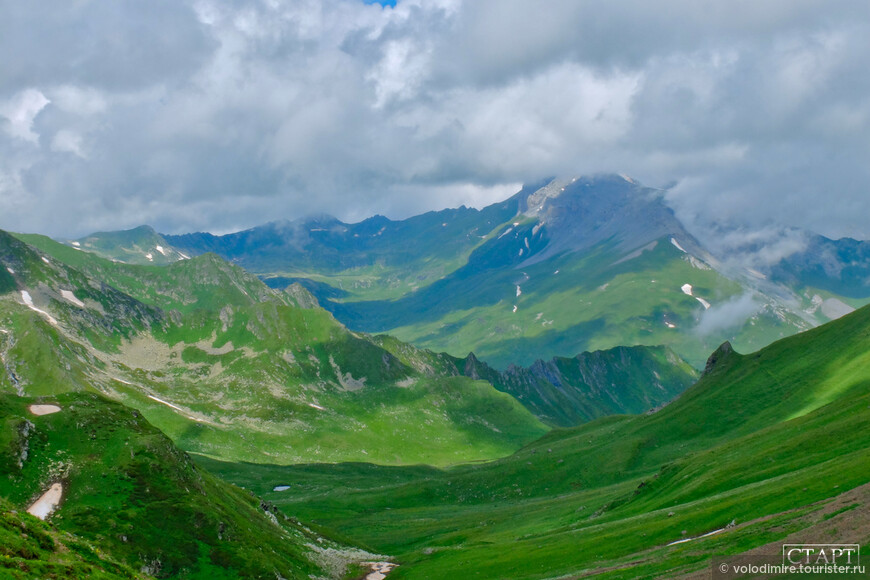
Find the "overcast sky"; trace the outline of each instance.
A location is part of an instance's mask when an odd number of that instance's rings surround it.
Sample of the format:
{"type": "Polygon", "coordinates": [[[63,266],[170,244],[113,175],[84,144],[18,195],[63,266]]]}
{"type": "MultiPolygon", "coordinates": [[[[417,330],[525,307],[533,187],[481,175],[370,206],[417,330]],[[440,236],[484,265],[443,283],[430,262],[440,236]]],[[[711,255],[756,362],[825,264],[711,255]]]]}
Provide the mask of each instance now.
{"type": "Polygon", "coordinates": [[[667,199],[696,228],[717,220],[754,227],[778,223],[813,229],[829,236],[870,237],[870,3],[866,0],[613,0],[399,0],[394,7],[349,0],[150,0],[141,3],[110,0],[0,0],[0,228],[65,236],[151,224],[162,232],[232,231],[268,221],[324,212],[352,222],[376,213],[395,218],[461,204],[480,206],[508,197],[524,182],[550,176],[622,171],[653,187],[673,184],[667,199]]]}

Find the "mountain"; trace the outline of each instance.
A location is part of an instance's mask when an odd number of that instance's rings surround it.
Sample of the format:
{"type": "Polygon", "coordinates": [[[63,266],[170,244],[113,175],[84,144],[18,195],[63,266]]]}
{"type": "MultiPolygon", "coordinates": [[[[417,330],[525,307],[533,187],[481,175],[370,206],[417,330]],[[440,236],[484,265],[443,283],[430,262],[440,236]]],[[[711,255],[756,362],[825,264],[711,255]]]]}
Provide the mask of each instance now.
{"type": "MultiPolygon", "coordinates": [[[[832,240],[822,236],[806,234],[804,248],[784,258],[769,269],[772,279],[801,288],[815,288],[828,293],[854,299],[864,300],[870,297],[870,242],[856,240],[849,238],[832,240]]],[[[835,302],[829,302],[826,306],[823,302],[817,307],[832,309],[833,315],[844,308],[835,302]]]]}
{"type": "Polygon", "coordinates": [[[544,421],[555,426],[570,427],[607,415],[642,413],[669,402],[691,386],[698,379],[698,372],[666,347],[616,347],[605,351],[581,353],[572,358],[556,357],[549,361],[538,360],[527,368],[510,365],[506,371],[498,371],[475,357],[473,353],[464,359],[457,359],[456,364],[461,373],[475,379],[484,379],[500,390],[509,393],[544,421]]]}
{"type": "Polygon", "coordinates": [[[270,289],[254,276],[210,253],[161,267],[117,264],[38,236],[23,236],[42,249],[38,250],[5,233],[0,233],[0,258],[9,277],[0,300],[0,351],[6,372],[0,375],[0,390],[31,396],[94,390],[133,407],[186,450],[236,460],[257,458],[265,462],[333,461],[366,459],[386,463],[447,463],[496,457],[509,453],[549,430],[517,401],[486,383],[459,376],[448,358],[399,345],[388,351],[371,337],[348,331],[298,286],[287,292],[270,289]]]}
{"type": "Polygon", "coordinates": [[[508,457],[483,464],[469,464],[440,470],[360,464],[285,466],[233,464],[202,460],[211,469],[268,497],[278,505],[396,558],[402,578],[451,578],[459,574],[479,578],[605,577],[620,578],[698,577],[710,573],[711,557],[744,554],[781,554],[782,543],[866,543],[870,536],[870,516],[861,507],[870,499],[867,466],[870,462],[870,306],[835,321],[774,343],[756,353],[743,355],[724,343],[710,356],[701,379],[671,404],[652,414],[606,417],[573,429],[557,429],[508,457]],[[290,486],[282,492],[269,491],[277,481],[290,486]]]}
{"type": "MultiPolygon", "coordinates": [[[[664,201],[664,191],[643,186],[627,176],[602,175],[569,179],[552,179],[527,186],[509,199],[480,210],[462,208],[431,212],[397,222],[378,216],[349,225],[327,216],[291,222],[278,222],[221,237],[203,233],[162,237],[174,250],[192,256],[211,251],[259,275],[269,286],[281,289],[294,282],[303,285],[350,330],[372,333],[386,332],[418,346],[464,358],[471,350],[496,368],[532,365],[536,360],[628,345],[666,345],[699,369],[711,350],[726,339],[743,351],[753,351],[773,341],[831,320],[868,302],[870,294],[858,292],[867,263],[860,252],[844,249],[837,259],[846,281],[812,275],[814,266],[796,259],[774,272],[763,272],[734,262],[731,256],[713,256],[687,231],[664,201]]],[[[114,247],[108,236],[102,254],[113,257],[132,248],[114,247]]],[[[805,258],[811,262],[818,253],[809,247],[805,258]]]]}
{"type": "Polygon", "coordinates": [[[166,239],[149,226],[141,226],[130,230],[114,232],[98,232],[78,240],[72,240],[67,243],[74,248],[96,253],[111,260],[134,264],[155,264],[164,265],[190,257],[170,246],[166,239]]]}
{"type": "Polygon", "coordinates": [[[0,505],[4,506],[0,534],[6,541],[0,543],[0,573],[3,577],[190,578],[303,578],[332,576],[324,561],[328,556],[346,563],[375,556],[340,544],[311,531],[251,494],[221,481],[199,467],[136,411],[91,393],[63,393],[55,396],[32,398],[0,393],[0,505]],[[52,510],[42,494],[57,489],[56,507],[52,510]],[[51,528],[24,513],[24,509],[49,520],[51,528]]]}

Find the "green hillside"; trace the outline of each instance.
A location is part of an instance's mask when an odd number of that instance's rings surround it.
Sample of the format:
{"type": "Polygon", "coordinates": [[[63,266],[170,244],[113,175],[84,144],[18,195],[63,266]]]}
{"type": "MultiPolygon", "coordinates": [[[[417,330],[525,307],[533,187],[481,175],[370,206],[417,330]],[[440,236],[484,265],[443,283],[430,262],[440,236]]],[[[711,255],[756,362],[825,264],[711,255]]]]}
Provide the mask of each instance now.
{"type": "Polygon", "coordinates": [[[0,395],[0,496],[4,510],[0,532],[6,539],[0,548],[0,571],[5,577],[188,578],[309,578],[311,574],[326,577],[330,572],[323,560],[329,547],[347,562],[362,556],[304,527],[249,493],[224,483],[197,466],[136,411],[92,394],[67,393],[47,398],[35,398],[0,395]],[[54,484],[63,487],[59,508],[49,515],[50,527],[29,516],[9,512],[10,507],[22,512],[54,484]],[[31,405],[55,405],[56,412],[39,416],[31,405]]]}
{"type": "Polygon", "coordinates": [[[145,417],[187,450],[227,459],[278,462],[367,460],[392,464],[425,462],[439,465],[504,456],[545,433],[549,429],[513,398],[482,382],[459,376],[446,357],[436,367],[416,365],[421,353],[409,347],[395,355],[367,336],[349,332],[298,287],[288,292],[269,289],[259,279],[211,254],[161,267],[118,264],[38,236],[21,236],[39,247],[44,255],[7,234],[0,234],[0,261],[11,270],[15,289],[0,296],[0,341],[7,373],[0,377],[0,389],[32,396],[76,390],[96,390],[142,411],[145,417]],[[23,303],[24,291],[32,299],[32,309],[23,303]]]}
{"type": "Polygon", "coordinates": [[[243,483],[270,499],[375,550],[393,554],[401,564],[392,578],[451,578],[456,574],[484,578],[545,578],[593,574],[614,578],[667,577],[707,568],[712,554],[737,554],[769,543],[776,554],[782,541],[866,544],[870,536],[870,520],[860,508],[870,496],[870,370],[870,308],[864,308],[842,319],[776,343],[756,353],[742,356],[725,344],[711,356],[706,374],[676,402],[651,415],[608,417],[576,428],[554,431],[507,458],[483,464],[425,471],[364,465],[272,467],[202,461],[231,480],[243,483]],[[292,487],[279,493],[268,491],[278,481],[292,487]]]}
{"type": "Polygon", "coordinates": [[[455,363],[460,373],[476,379],[484,379],[500,390],[509,393],[544,421],[555,426],[570,427],[607,415],[645,412],[667,403],[678,396],[697,380],[698,374],[691,366],[666,347],[618,347],[604,351],[584,352],[572,358],[557,357],[548,362],[539,360],[527,368],[510,365],[506,371],[499,371],[480,361],[472,353],[464,359],[456,359],[455,363]]]}

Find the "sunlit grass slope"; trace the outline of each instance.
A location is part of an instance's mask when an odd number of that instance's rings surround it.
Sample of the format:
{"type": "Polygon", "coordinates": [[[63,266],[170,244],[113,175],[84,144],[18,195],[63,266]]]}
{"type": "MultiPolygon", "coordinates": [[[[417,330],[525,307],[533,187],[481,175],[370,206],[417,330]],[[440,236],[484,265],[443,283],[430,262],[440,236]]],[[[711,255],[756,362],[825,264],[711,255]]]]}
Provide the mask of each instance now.
{"type": "Polygon", "coordinates": [[[233,481],[243,483],[281,505],[374,549],[395,555],[404,564],[395,571],[395,578],[447,578],[456,576],[488,578],[547,578],[596,572],[606,577],[630,578],[667,576],[708,567],[711,554],[735,554],[797,534],[807,542],[845,542],[865,544],[870,537],[870,524],[850,512],[866,498],[870,473],[870,367],[866,363],[870,345],[870,307],[837,321],[776,343],[756,353],[742,356],[725,346],[714,353],[708,373],[675,402],[653,415],[608,417],[574,429],[556,430],[507,458],[483,464],[428,471],[364,465],[277,467],[207,463],[233,481]],[[734,526],[711,536],[672,546],[666,544],[724,528],[734,526]],[[268,492],[278,482],[291,488],[282,492],[268,492]]]}

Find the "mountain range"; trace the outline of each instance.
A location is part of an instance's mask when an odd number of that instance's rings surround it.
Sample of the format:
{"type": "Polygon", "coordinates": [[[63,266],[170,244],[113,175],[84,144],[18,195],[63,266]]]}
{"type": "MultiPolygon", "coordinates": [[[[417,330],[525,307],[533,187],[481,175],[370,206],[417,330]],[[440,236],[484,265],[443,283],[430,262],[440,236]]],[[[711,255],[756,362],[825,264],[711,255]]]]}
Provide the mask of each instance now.
{"type": "Polygon", "coordinates": [[[38,234],[0,234],[0,573],[10,577],[181,578],[411,578],[692,577],[709,571],[711,556],[777,552],[783,543],[860,543],[870,540],[868,465],[870,314],[865,243],[806,235],[802,249],[766,267],[711,253],[681,225],[659,192],[620,175],[545,181],[487,208],[446,210],[395,222],[379,217],[349,225],[328,217],[272,224],[237,234],[166,236],[146,227],[59,242],[38,234]]]}
{"type": "Polygon", "coordinates": [[[515,364],[526,366],[540,359],[633,345],[667,345],[699,369],[712,349],[725,340],[748,352],[781,338],[816,326],[870,302],[870,246],[850,239],[835,241],[802,232],[803,249],[771,264],[761,265],[710,252],[685,228],[665,202],[664,191],[646,187],[623,175],[598,176],[547,180],[526,187],[507,200],[478,210],[463,207],[428,213],[395,222],[379,215],[351,225],[326,216],[292,222],[282,221],[223,236],[207,234],[158,235],[148,227],[115,234],[95,234],[70,243],[112,259],[144,263],[168,256],[178,258],[212,252],[249,270],[276,289],[300,282],[350,330],[389,334],[421,347],[464,358],[471,351],[499,369],[515,364]]]}

